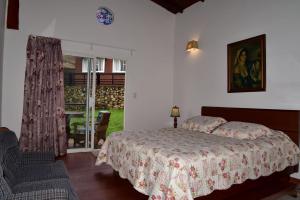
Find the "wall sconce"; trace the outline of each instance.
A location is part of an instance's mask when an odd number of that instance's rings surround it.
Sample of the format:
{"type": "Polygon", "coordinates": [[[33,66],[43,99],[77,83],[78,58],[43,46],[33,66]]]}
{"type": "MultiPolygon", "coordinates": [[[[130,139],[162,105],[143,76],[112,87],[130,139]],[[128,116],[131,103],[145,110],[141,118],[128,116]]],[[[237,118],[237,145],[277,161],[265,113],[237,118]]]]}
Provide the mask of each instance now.
{"type": "Polygon", "coordinates": [[[180,117],[180,114],[179,107],[175,106],[173,106],[171,111],[171,115],[169,116],[174,117],[174,128],[177,128],[177,117],[180,117]]]}
{"type": "Polygon", "coordinates": [[[198,45],[198,41],[194,40],[192,40],[188,42],[186,46],[186,51],[191,52],[199,50],[198,45]]]}

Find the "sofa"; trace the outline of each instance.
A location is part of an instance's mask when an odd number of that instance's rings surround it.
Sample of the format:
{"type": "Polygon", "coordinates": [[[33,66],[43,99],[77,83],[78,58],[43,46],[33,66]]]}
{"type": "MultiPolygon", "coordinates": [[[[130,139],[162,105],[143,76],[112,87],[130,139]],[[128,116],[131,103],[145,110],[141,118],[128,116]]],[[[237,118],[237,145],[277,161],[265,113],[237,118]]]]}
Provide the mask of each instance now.
{"type": "Polygon", "coordinates": [[[48,152],[21,152],[19,148],[18,140],[15,133],[5,128],[0,128],[0,199],[3,200],[54,200],[77,200],[78,198],[72,187],[66,170],[63,161],[55,161],[54,153],[48,152]]]}

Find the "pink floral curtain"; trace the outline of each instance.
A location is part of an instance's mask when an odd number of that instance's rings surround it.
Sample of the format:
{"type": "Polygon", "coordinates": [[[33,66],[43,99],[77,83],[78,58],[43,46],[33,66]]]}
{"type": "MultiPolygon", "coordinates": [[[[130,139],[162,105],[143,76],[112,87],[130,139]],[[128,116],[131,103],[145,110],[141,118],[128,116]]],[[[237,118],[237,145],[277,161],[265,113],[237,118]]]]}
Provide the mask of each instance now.
{"type": "Polygon", "coordinates": [[[20,142],[20,146],[23,151],[54,151],[57,156],[66,154],[67,145],[66,140],[66,136],[64,106],[64,84],[63,63],[63,59],[60,40],[52,38],[29,36],[27,47],[27,55],[25,81],[23,111],[20,142]]]}

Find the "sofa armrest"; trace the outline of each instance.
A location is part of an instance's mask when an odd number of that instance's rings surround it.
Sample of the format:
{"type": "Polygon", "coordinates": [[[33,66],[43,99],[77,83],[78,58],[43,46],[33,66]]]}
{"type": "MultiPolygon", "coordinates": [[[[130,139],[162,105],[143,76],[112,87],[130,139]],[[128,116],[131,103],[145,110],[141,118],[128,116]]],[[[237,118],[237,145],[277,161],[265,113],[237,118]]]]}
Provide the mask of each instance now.
{"type": "Polygon", "coordinates": [[[0,132],[6,132],[10,130],[6,127],[0,127],[0,132]]]}
{"type": "Polygon", "coordinates": [[[40,164],[54,162],[55,160],[55,156],[54,152],[25,152],[21,154],[20,164],[23,165],[40,164]]]}
{"type": "Polygon", "coordinates": [[[68,200],[68,191],[64,189],[49,189],[47,190],[41,190],[29,192],[18,193],[13,195],[12,200],[68,200]]]}

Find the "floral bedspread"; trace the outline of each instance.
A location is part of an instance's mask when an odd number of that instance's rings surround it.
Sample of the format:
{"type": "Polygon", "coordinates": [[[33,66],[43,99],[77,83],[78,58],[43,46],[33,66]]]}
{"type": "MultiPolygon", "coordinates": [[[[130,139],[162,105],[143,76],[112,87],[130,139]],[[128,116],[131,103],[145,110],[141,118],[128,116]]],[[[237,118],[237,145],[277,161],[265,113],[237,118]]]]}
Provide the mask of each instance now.
{"type": "Polygon", "coordinates": [[[144,194],[149,195],[149,199],[154,200],[190,200],[196,197],[207,195],[217,189],[227,189],[233,184],[238,184],[243,182],[247,179],[256,179],[261,176],[267,176],[274,172],[283,170],[288,166],[294,165],[298,164],[300,152],[298,147],[286,135],[276,130],[272,136],[264,136],[254,140],[241,140],[193,131],[189,131],[181,128],[175,129],[170,128],[153,131],[126,131],[115,133],[108,137],[98,155],[96,165],[100,165],[106,163],[112,166],[119,174],[123,178],[127,178],[133,185],[135,189],[144,194]]]}

